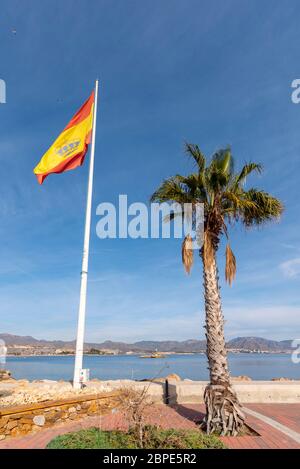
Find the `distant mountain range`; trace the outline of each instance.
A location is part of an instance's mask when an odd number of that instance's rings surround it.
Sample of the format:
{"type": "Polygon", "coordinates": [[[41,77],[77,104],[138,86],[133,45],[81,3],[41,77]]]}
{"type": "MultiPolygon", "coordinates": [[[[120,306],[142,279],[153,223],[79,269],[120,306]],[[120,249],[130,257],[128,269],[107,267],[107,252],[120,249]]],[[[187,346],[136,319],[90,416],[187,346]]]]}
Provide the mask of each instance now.
{"type": "MultiPolygon", "coordinates": [[[[151,352],[156,350],[162,352],[199,352],[205,350],[205,340],[191,340],[181,341],[140,341],[129,344],[122,342],[107,341],[100,343],[85,343],[85,349],[91,348],[107,350],[117,350],[124,353],[129,352],[151,352]]],[[[270,340],[258,337],[237,337],[227,342],[227,348],[232,349],[250,351],[286,352],[292,349],[291,345],[292,341],[288,340],[278,341],[270,340]]],[[[34,348],[65,349],[75,349],[75,341],[66,341],[56,340],[52,341],[46,340],[39,340],[29,336],[21,336],[2,333],[0,337],[6,344],[10,348],[14,346],[30,346],[34,348]]]]}

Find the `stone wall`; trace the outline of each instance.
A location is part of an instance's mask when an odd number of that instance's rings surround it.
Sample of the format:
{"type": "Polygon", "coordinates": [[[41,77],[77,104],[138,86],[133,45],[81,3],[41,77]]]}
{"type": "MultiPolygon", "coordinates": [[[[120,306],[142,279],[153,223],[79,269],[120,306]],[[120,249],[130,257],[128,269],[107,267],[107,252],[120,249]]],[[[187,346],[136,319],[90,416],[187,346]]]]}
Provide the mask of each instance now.
{"type": "Polygon", "coordinates": [[[18,406],[0,408],[0,440],[33,432],[67,421],[79,419],[85,416],[89,416],[97,414],[104,414],[108,412],[117,405],[117,397],[118,393],[108,393],[100,396],[90,395],[68,399],[53,401],[48,401],[40,403],[18,406]]]}

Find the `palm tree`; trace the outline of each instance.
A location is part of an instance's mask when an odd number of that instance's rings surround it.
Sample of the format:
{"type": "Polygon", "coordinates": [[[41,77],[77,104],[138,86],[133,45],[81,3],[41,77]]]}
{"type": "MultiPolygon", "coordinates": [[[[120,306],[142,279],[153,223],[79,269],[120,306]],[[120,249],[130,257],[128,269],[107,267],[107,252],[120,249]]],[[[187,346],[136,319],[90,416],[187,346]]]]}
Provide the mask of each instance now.
{"type": "MultiPolygon", "coordinates": [[[[151,202],[177,202],[184,213],[184,204],[190,204],[194,207],[196,203],[202,203],[204,207],[204,226],[203,243],[199,252],[203,265],[205,309],[206,350],[210,375],[210,382],[205,389],[204,400],[206,407],[206,415],[201,425],[209,433],[216,431],[224,435],[236,435],[243,427],[245,418],[236,394],[231,386],[230,379],[224,333],[224,320],[222,311],[216,254],[220,243],[221,236],[225,235],[227,242],[225,275],[227,282],[231,285],[236,273],[236,260],[228,241],[228,226],[239,221],[247,227],[261,225],[268,221],[279,218],[283,210],[283,206],[279,200],[264,191],[254,188],[244,189],[247,176],[254,172],[261,173],[262,169],[261,164],[251,163],[245,164],[240,172],[234,172],[233,157],[229,148],[219,150],[212,157],[209,164],[197,145],[191,144],[186,144],[186,151],[194,161],[196,165],[196,171],[187,176],[176,175],[163,181],[159,188],[154,192],[151,198],[151,202]]],[[[182,244],[182,258],[186,273],[190,272],[193,262],[192,237],[187,235],[182,244]]],[[[173,219],[177,214],[173,214],[169,219],[173,219]]]]}

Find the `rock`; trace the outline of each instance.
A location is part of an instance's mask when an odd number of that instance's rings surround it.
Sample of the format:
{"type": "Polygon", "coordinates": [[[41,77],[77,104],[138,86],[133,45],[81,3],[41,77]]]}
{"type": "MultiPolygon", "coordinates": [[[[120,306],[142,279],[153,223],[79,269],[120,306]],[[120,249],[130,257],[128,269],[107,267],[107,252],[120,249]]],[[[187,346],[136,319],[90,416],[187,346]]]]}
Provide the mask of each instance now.
{"type": "Polygon", "coordinates": [[[6,430],[9,431],[7,430],[11,430],[16,427],[17,427],[18,423],[17,421],[13,420],[11,421],[9,421],[6,426],[6,430]]]}
{"type": "Polygon", "coordinates": [[[20,429],[17,427],[16,427],[12,429],[10,435],[10,436],[15,437],[15,436],[19,436],[21,433],[20,429]]]}
{"type": "Polygon", "coordinates": [[[292,381],[294,380],[289,378],[284,377],[281,377],[277,378],[272,378],[271,382],[272,381],[277,381],[281,382],[292,381]]]}
{"type": "Polygon", "coordinates": [[[11,372],[9,370],[1,369],[0,370],[0,380],[6,380],[11,378],[11,372]]]}
{"type": "Polygon", "coordinates": [[[76,412],[76,408],[74,407],[70,407],[68,410],[69,413],[73,413],[76,412]]]}
{"type": "Polygon", "coordinates": [[[22,424],[21,430],[22,432],[27,433],[31,430],[32,426],[31,424],[24,424],[23,426],[22,424]]]}
{"type": "Polygon", "coordinates": [[[181,380],[180,376],[174,373],[167,375],[165,379],[169,381],[173,380],[174,381],[181,381],[181,380]]]}
{"type": "Polygon", "coordinates": [[[32,431],[34,432],[42,430],[42,427],[37,425],[33,425],[31,428],[32,431]]]}
{"type": "Polygon", "coordinates": [[[21,424],[28,425],[26,424],[32,425],[33,421],[33,419],[29,418],[21,418],[19,422],[21,424]]]}
{"type": "Polygon", "coordinates": [[[46,413],[45,417],[47,422],[54,422],[59,418],[61,417],[62,413],[61,411],[51,410],[50,411],[46,413]]]}
{"type": "Polygon", "coordinates": [[[98,411],[98,405],[96,401],[92,401],[92,402],[88,409],[88,412],[93,413],[98,411]]]}
{"type": "Polygon", "coordinates": [[[23,380],[18,380],[17,383],[20,387],[27,386],[29,383],[29,381],[25,379],[21,379],[23,380]]]}
{"type": "Polygon", "coordinates": [[[236,377],[231,377],[231,380],[234,381],[251,381],[253,380],[249,377],[245,375],[241,375],[236,377]]]}
{"type": "Polygon", "coordinates": [[[5,439],[7,437],[3,434],[0,434],[0,441],[5,439]]]}
{"type": "Polygon", "coordinates": [[[180,376],[174,373],[175,374],[171,373],[173,374],[170,374],[165,377],[155,378],[151,380],[147,379],[143,379],[139,381],[142,382],[147,382],[151,381],[157,383],[165,383],[166,380],[171,381],[181,381],[181,380],[180,376]]]}
{"type": "Polygon", "coordinates": [[[44,415],[36,415],[33,419],[33,423],[38,426],[44,426],[45,422],[45,418],[44,415]]]}
{"type": "Polygon", "coordinates": [[[7,423],[9,421],[9,417],[5,416],[5,417],[0,418],[0,429],[4,427],[7,423]]]}

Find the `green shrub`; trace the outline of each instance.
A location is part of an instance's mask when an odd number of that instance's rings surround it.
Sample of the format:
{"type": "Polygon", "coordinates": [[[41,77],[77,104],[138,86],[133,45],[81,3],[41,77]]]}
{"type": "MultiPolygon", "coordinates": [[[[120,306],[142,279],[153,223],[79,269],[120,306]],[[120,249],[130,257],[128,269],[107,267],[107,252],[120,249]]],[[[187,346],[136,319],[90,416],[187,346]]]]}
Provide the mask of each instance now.
{"type": "MultiPolygon", "coordinates": [[[[82,430],[78,432],[62,435],[57,437],[48,444],[47,449],[138,449],[138,444],[134,431],[127,432],[117,431],[103,431],[96,428],[92,428],[87,430],[82,430]]],[[[144,436],[144,448],[151,449],[185,449],[224,448],[224,445],[217,436],[204,434],[199,430],[173,430],[175,429],[164,430],[151,426],[146,426],[144,436]]]]}

